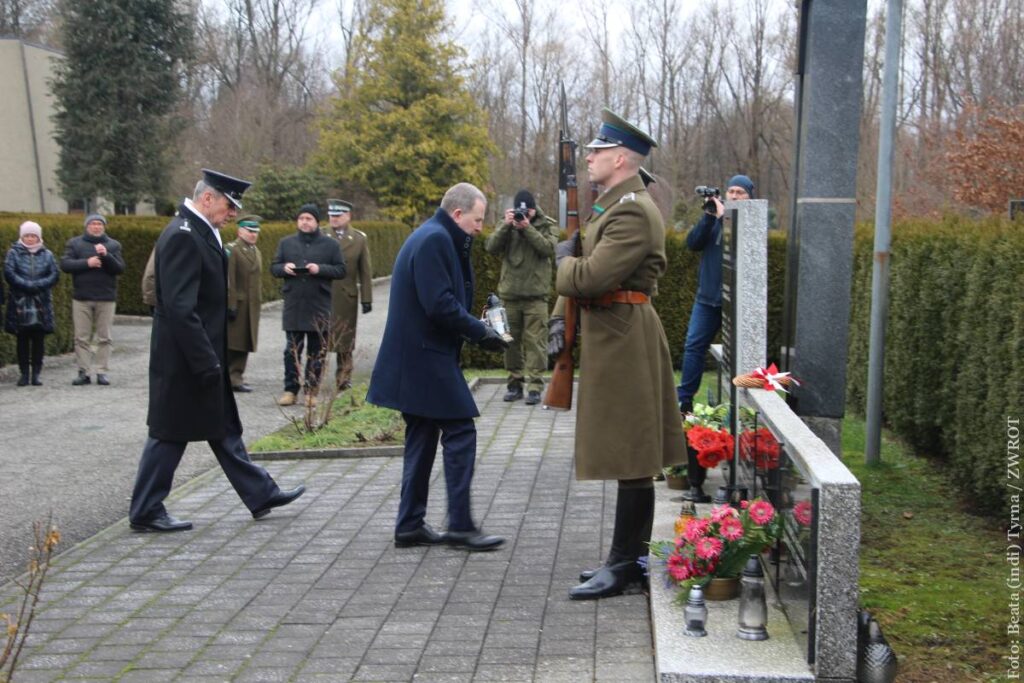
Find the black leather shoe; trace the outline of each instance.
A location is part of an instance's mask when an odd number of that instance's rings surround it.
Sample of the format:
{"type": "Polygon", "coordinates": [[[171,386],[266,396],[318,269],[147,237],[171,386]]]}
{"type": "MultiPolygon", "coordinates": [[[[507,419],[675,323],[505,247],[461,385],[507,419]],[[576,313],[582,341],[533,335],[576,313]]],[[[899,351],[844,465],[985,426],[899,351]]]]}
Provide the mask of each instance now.
{"type": "Polygon", "coordinates": [[[232,391],[239,393],[250,393],[254,390],[251,387],[243,383],[244,384],[236,385],[232,386],[232,391]]]}
{"type": "Polygon", "coordinates": [[[711,501],[711,497],[705,493],[701,486],[691,486],[690,488],[681,494],[682,500],[698,503],[705,503],[711,501]]]}
{"type": "Polygon", "coordinates": [[[528,393],[527,397],[525,401],[525,405],[537,405],[540,401],[540,392],[531,390],[528,393]]]}
{"type": "Polygon", "coordinates": [[[612,565],[606,565],[597,570],[595,574],[587,581],[569,590],[569,598],[575,600],[582,600],[599,599],[622,594],[628,588],[635,585],[642,585],[644,576],[642,567],[634,560],[628,560],[612,565]]]}
{"type": "Polygon", "coordinates": [[[72,386],[81,386],[90,384],[91,380],[90,376],[80,369],[78,375],[75,379],[72,380],[72,386]]]}
{"type": "Polygon", "coordinates": [[[596,569],[588,569],[580,572],[579,577],[580,583],[585,582],[592,578],[600,570],[596,569]]]}
{"type": "Polygon", "coordinates": [[[523,398],[523,391],[521,387],[511,387],[503,397],[503,401],[507,402],[511,402],[519,400],[523,398]]]}
{"type": "Polygon", "coordinates": [[[269,514],[272,509],[276,507],[280,507],[288,504],[300,497],[305,491],[304,485],[300,485],[292,489],[284,491],[280,490],[272,496],[259,508],[251,513],[254,519],[259,519],[269,514]]]}
{"type": "Polygon", "coordinates": [[[445,535],[445,539],[449,546],[474,551],[486,551],[495,549],[504,543],[505,539],[499,536],[485,535],[480,529],[467,531],[447,531],[445,535]]]}
{"type": "Polygon", "coordinates": [[[141,532],[172,532],[190,530],[194,527],[190,521],[180,520],[165,512],[152,520],[144,522],[130,522],[130,529],[141,532]]]}
{"type": "Polygon", "coordinates": [[[438,533],[431,527],[425,523],[415,530],[395,533],[394,541],[395,547],[401,548],[425,545],[437,545],[445,542],[445,534],[438,533]]]}
{"type": "Polygon", "coordinates": [[[103,386],[109,386],[110,382],[108,378],[105,374],[97,374],[97,384],[103,386]]]}

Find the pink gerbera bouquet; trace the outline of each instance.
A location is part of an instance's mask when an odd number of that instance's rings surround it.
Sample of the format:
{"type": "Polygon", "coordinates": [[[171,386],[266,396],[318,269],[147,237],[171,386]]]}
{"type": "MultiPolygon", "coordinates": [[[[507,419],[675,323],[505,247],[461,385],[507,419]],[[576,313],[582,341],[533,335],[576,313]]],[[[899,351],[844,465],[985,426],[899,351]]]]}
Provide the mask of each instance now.
{"type": "MultiPolygon", "coordinates": [[[[712,578],[738,577],[749,556],[763,552],[780,536],[782,521],[771,503],[762,499],[743,501],[739,510],[726,505],[714,507],[710,514],[691,520],[674,541],[655,541],[651,543],[651,553],[665,562],[667,575],[671,581],[686,589],[695,584],[705,584],[712,578]]],[[[686,590],[679,593],[685,601],[686,590]]]]}

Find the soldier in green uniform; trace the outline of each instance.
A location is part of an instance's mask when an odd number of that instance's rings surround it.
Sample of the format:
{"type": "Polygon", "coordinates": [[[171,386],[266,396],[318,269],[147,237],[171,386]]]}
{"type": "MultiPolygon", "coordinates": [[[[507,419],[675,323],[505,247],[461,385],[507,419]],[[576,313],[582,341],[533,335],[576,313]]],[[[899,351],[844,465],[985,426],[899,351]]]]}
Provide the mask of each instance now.
{"type": "Polygon", "coordinates": [[[504,356],[505,368],[508,372],[508,390],[503,400],[507,402],[523,399],[524,380],[527,386],[526,405],[539,404],[543,383],[543,374],[547,367],[546,345],[549,294],[551,286],[553,255],[557,241],[556,222],[540,211],[531,193],[524,189],[515,194],[513,208],[506,210],[503,223],[490,235],[485,244],[486,252],[502,256],[502,264],[498,292],[506,308],[512,340],[504,356]]]}
{"type": "Polygon", "coordinates": [[[332,290],[332,321],[331,326],[336,354],[336,384],[341,391],[350,387],[353,364],[352,356],[354,348],[358,315],[357,300],[361,301],[362,313],[370,313],[372,309],[372,271],[368,241],[366,234],[351,227],[351,212],[354,206],[345,200],[328,199],[329,221],[333,237],[339,242],[347,268],[346,277],[333,281],[332,290]]]}
{"type": "Polygon", "coordinates": [[[619,480],[612,548],[604,566],[581,574],[582,583],[569,591],[571,599],[597,599],[622,593],[629,585],[643,582],[644,572],[638,560],[647,556],[654,511],[653,477],[665,466],[686,462],[685,446],[675,395],[671,356],[662,323],[650,300],[667,265],[663,219],[639,175],[640,164],[656,142],[645,133],[606,109],[601,127],[586,158],[591,181],[603,187],[589,220],[573,238],[556,245],[556,290],[560,298],[549,326],[549,353],[559,353],[564,343],[563,297],[574,297],[580,305],[580,363],[575,444],[575,463],[577,479],[619,480]]]}
{"type": "Polygon", "coordinates": [[[233,391],[246,393],[253,391],[244,381],[243,375],[246,367],[248,353],[257,351],[257,346],[261,308],[261,283],[262,261],[260,252],[256,245],[260,230],[261,216],[249,215],[238,219],[237,239],[224,246],[228,255],[227,296],[228,315],[227,336],[229,377],[233,391]]]}

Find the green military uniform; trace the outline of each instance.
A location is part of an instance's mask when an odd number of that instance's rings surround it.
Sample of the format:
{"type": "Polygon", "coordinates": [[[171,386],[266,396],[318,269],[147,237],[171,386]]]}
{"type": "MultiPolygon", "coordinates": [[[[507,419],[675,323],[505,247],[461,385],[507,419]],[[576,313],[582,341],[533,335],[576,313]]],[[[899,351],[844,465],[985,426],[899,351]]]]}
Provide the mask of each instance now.
{"type": "Polygon", "coordinates": [[[155,273],[155,246],[148,258],[141,283],[142,297],[143,302],[152,309],[157,305],[155,273]]]}
{"type": "Polygon", "coordinates": [[[332,331],[335,343],[333,349],[336,353],[336,381],[338,386],[343,386],[350,382],[353,364],[352,355],[354,349],[359,306],[357,300],[365,306],[372,303],[372,267],[367,235],[349,225],[343,232],[334,234],[334,238],[339,242],[346,266],[346,276],[332,282],[332,331]]]}
{"type": "Polygon", "coordinates": [[[538,209],[527,227],[519,230],[510,223],[501,223],[485,242],[486,252],[502,256],[502,262],[498,293],[506,309],[512,341],[504,355],[505,368],[508,372],[508,387],[521,393],[525,380],[527,391],[540,393],[544,384],[543,376],[548,362],[546,350],[547,337],[548,301],[551,287],[554,247],[557,242],[557,223],[538,209]]]}
{"type": "MultiPolygon", "coordinates": [[[[575,453],[577,479],[636,479],[655,475],[664,467],[687,460],[674,386],[671,355],[659,316],[651,304],[612,303],[609,307],[580,307],[580,362],[575,453]]],[[[638,175],[606,190],[597,200],[593,214],[584,227],[581,258],[566,257],[561,263],[555,276],[558,295],[593,299],[619,288],[653,295],[667,265],[663,219],[638,175]]]]}
{"type": "MultiPolygon", "coordinates": [[[[227,331],[228,361],[229,375],[232,387],[244,387],[243,376],[247,362],[248,353],[257,351],[258,336],[261,310],[261,284],[262,258],[257,246],[251,245],[239,238],[225,245],[225,250],[228,255],[227,294],[227,305],[229,312],[227,331]]],[[[240,225],[254,223],[258,232],[258,222],[239,220],[240,225]]]]}
{"type": "Polygon", "coordinates": [[[634,167],[637,155],[644,158],[655,144],[654,139],[606,109],[597,137],[588,144],[588,165],[596,181],[606,185],[582,231],[579,256],[572,255],[575,239],[557,245],[556,291],[562,297],[574,297],[580,305],[580,364],[575,443],[575,462],[577,479],[618,479],[615,520],[610,553],[602,568],[581,574],[582,583],[569,590],[570,599],[597,599],[619,594],[645,577],[638,561],[647,557],[654,512],[653,478],[663,467],[687,461],[675,391],[671,355],[662,323],[650,300],[667,266],[663,218],[634,167]]]}

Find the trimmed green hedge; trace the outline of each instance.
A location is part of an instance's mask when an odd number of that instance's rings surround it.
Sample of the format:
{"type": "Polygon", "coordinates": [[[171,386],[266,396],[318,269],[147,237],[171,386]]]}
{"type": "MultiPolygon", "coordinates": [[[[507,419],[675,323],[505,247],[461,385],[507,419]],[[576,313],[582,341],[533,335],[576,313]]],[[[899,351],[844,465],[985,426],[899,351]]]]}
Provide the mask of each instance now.
{"type": "MultiPolygon", "coordinates": [[[[675,367],[679,366],[691,310],[696,295],[699,254],[686,248],[685,234],[670,232],[666,238],[666,252],[669,264],[666,273],[659,282],[659,292],[653,301],[665,328],[675,367]]],[[[769,235],[769,270],[768,274],[769,294],[768,347],[766,351],[769,359],[777,359],[781,341],[783,298],[785,274],[785,236],[774,232],[769,235]]],[[[476,280],[474,311],[481,312],[488,294],[496,289],[500,273],[501,260],[499,256],[487,254],[481,244],[474,247],[472,254],[476,280]]],[[[486,353],[468,344],[464,349],[465,362],[469,367],[490,368],[501,368],[503,363],[501,354],[486,353]]],[[[556,300],[553,281],[549,306],[556,300]]],[[[482,243],[489,233],[485,233],[478,241],[482,243]]]]}
{"type": "MultiPolygon", "coordinates": [[[[141,280],[147,259],[162,229],[169,221],[168,217],[113,216],[109,217],[108,234],[121,243],[126,264],[126,271],[118,280],[117,313],[140,315],[149,313],[141,298],[141,280]]],[[[45,245],[52,251],[59,262],[67,240],[83,233],[83,215],[73,215],[0,213],[0,262],[5,257],[10,244],[17,240],[19,225],[26,220],[34,220],[42,226],[45,245]]],[[[374,277],[388,275],[398,250],[410,232],[408,227],[396,222],[365,221],[353,223],[354,227],[368,234],[374,277]]],[[[47,336],[46,355],[68,353],[73,347],[73,326],[71,318],[71,277],[62,273],[53,291],[56,332],[47,336]]],[[[269,267],[279,240],[296,232],[293,222],[269,222],[262,225],[259,245],[265,262],[262,280],[264,301],[280,299],[280,281],[270,275],[269,267]]],[[[0,365],[15,362],[14,335],[0,333],[0,365]]],[[[221,231],[226,242],[235,238],[233,225],[221,231]]]]}
{"type": "MultiPolygon", "coordinates": [[[[1007,510],[1007,417],[1020,418],[1024,407],[1024,270],[1020,263],[1024,248],[1022,227],[1003,219],[973,220],[951,217],[940,222],[908,221],[895,225],[891,250],[890,298],[886,345],[884,411],[886,423],[918,452],[945,460],[952,476],[979,510],[998,513],[1007,510]]],[[[847,403],[849,411],[863,413],[865,406],[873,247],[871,226],[860,227],[856,238],[848,368],[847,403]]]]}

